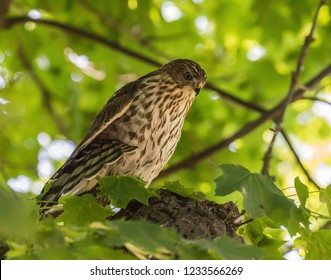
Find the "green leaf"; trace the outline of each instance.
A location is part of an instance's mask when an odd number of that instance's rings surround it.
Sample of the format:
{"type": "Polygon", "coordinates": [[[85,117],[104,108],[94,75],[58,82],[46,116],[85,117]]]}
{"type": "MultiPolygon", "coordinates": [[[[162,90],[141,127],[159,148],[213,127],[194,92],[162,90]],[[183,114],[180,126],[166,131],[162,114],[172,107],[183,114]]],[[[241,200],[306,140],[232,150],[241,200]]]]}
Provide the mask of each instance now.
{"type": "Polygon", "coordinates": [[[289,232],[292,236],[299,232],[302,227],[302,225],[306,227],[308,230],[310,223],[310,221],[309,220],[311,216],[311,211],[308,209],[302,206],[296,207],[298,208],[293,207],[290,212],[291,219],[289,221],[287,228],[289,232]]]}
{"type": "Polygon", "coordinates": [[[10,260],[25,259],[29,259],[29,257],[30,257],[28,253],[29,251],[28,245],[26,243],[22,242],[18,243],[12,241],[8,241],[5,243],[9,246],[10,250],[6,252],[6,259],[10,260]]]}
{"type": "Polygon", "coordinates": [[[163,228],[159,225],[143,220],[133,221],[127,221],[120,220],[108,222],[106,224],[109,228],[106,235],[107,244],[113,246],[121,246],[126,245],[129,250],[135,255],[144,256],[152,255],[160,259],[174,258],[174,251],[176,244],[180,242],[181,239],[174,229],[163,228]],[[128,244],[132,245],[127,246],[128,244]]]}
{"type": "Polygon", "coordinates": [[[96,244],[87,246],[84,246],[78,243],[76,243],[74,253],[76,258],[79,259],[92,260],[90,259],[97,260],[111,260],[115,259],[126,260],[131,260],[135,259],[135,258],[127,253],[120,249],[115,249],[96,244]]]}
{"type": "Polygon", "coordinates": [[[47,260],[68,260],[77,259],[75,255],[73,254],[73,250],[66,246],[60,246],[58,247],[54,247],[44,248],[39,250],[33,254],[34,259],[47,260]]]}
{"type": "Polygon", "coordinates": [[[53,248],[48,248],[38,251],[35,255],[36,258],[44,260],[68,260],[72,259],[85,260],[99,260],[103,259],[104,260],[117,259],[126,260],[130,260],[135,259],[128,254],[123,252],[123,250],[110,248],[106,247],[102,245],[92,245],[84,246],[78,242],[73,244],[69,247],[70,246],[65,246],[53,248]]]}
{"type": "Polygon", "coordinates": [[[309,196],[308,187],[300,181],[299,177],[296,177],[294,182],[296,191],[300,202],[302,206],[305,206],[307,199],[309,196]]]}
{"type": "Polygon", "coordinates": [[[186,240],[181,237],[172,229],[163,228],[159,225],[153,224],[143,220],[137,221],[113,221],[105,223],[109,228],[102,227],[107,233],[101,235],[106,237],[106,244],[112,246],[121,246],[130,244],[127,248],[135,255],[145,256],[152,255],[157,258],[164,259],[174,258],[174,252],[182,259],[194,258],[197,259],[247,259],[257,259],[262,258],[264,254],[262,250],[256,247],[239,243],[227,237],[223,237],[212,240],[186,240]]]}
{"type": "Polygon", "coordinates": [[[201,240],[197,241],[201,248],[205,250],[210,250],[214,252],[217,256],[223,259],[231,260],[246,259],[244,260],[253,259],[261,259],[265,254],[262,249],[251,245],[248,245],[237,242],[235,240],[228,237],[221,237],[213,240],[201,240]]]}
{"type": "Polygon", "coordinates": [[[247,224],[245,228],[241,227],[242,235],[246,237],[252,244],[259,248],[263,250],[265,254],[264,259],[274,259],[272,260],[284,259],[281,254],[279,248],[281,246],[286,242],[283,237],[287,235],[286,230],[283,230],[279,227],[275,228],[272,220],[265,216],[264,217],[258,218],[247,224]]]}
{"type": "Polygon", "coordinates": [[[101,192],[109,196],[111,200],[111,204],[117,207],[121,208],[125,208],[130,201],[134,199],[146,205],[148,205],[149,198],[157,196],[155,192],[149,189],[145,189],[145,182],[137,178],[131,177],[126,177],[114,176],[112,177],[105,177],[99,180],[100,188],[99,188],[101,192]]]}
{"type": "Polygon", "coordinates": [[[105,219],[109,214],[107,210],[98,203],[96,201],[92,194],[86,194],[81,196],[74,196],[69,198],[64,201],[64,207],[63,205],[64,212],[58,216],[56,220],[66,223],[81,226],[90,223],[94,221],[101,221],[105,219]]]}
{"type": "Polygon", "coordinates": [[[217,186],[215,191],[217,195],[222,196],[227,195],[231,193],[236,190],[240,190],[243,183],[246,178],[251,175],[250,171],[239,165],[222,164],[220,167],[223,172],[222,176],[218,177],[215,181],[216,185],[217,186]]]}
{"type": "Polygon", "coordinates": [[[38,207],[36,203],[35,199],[31,198],[31,194],[26,194],[18,193],[6,186],[0,186],[0,233],[6,235],[8,234],[16,236],[26,236],[34,231],[38,217],[38,207]]]}
{"type": "Polygon", "coordinates": [[[184,260],[203,260],[220,259],[215,256],[210,252],[204,248],[200,248],[203,247],[196,241],[191,241],[193,242],[188,242],[185,244],[180,244],[178,247],[178,251],[179,259],[184,260]]]}
{"type": "Polygon", "coordinates": [[[191,198],[197,200],[201,200],[205,199],[205,195],[203,193],[194,191],[194,189],[192,188],[185,187],[182,185],[181,185],[179,181],[172,181],[170,182],[165,182],[163,188],[165,188],[173,192],[182,196],[191,198]]]}
{"type": "Polygon", "coordinates": [[[319,230],[321,231],[314,232],[310,232],[306,235],[304,237],[307,243],[307,245],[305,259],[312,260],[331,260],[331,230],[319,230]]]}
{"type": "Polygon", "coordinates": [[[252,173],[244,167],[237,165],[224,164],[220,166],[224,174],[215,180],[216,186],[216,195],[226,195],[235,191],[240,191],[244,197],[244,208],[251,217],[256,218],[266,215],[272,219],[276,224],[287,226],[290,216],[290,210],[294,207],[296,207],[293,201],[286,198],[282,192],[274,185],[271,178],[257,173],[252,173]]]}
{"type": "Polygon", "coordinates": [[[66,243],[65,232],[52,218],[46,218],[46,219],[40,222],[39,225],[38,230],[34,236],[34,240],[33,241],[35,245],[38,245],[34,248],[37,250],[43,250],[47,248],[51,248],[53,249],[55,248],[64,246],[66,243]]]}
{"type": "Polygon", "coordinates": [[[321,189],[320,192],[320,200],[326,204],[329,214],[330,216],[331,214],[331,184],[329,185],[324,189],[321,189]]]}

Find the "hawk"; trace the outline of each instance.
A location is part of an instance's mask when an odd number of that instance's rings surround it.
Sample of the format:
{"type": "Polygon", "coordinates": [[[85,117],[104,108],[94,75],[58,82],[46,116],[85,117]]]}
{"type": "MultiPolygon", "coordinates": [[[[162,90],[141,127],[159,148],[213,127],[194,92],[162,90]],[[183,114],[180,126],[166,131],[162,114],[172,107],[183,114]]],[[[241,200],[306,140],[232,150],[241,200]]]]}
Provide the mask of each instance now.
{"type": "Polygon", "coordinates": [[[49,180],[41,195],[41,209],[45,209],[49,206],[56,204],[60,196],[69,194],[80,195],[91,192],[97,187],[98,180],[105,176],[135,176],[146,182],[146,188],[159,173],[172,155],[180,138],[185,117],[196,96],[206,82],[206,73],[196,62],[186,59],[177,59],[171,61],[160,68],[126,85],[117,91],[108,101],[94,119],[86,135],[63,165],[49,180]]]}

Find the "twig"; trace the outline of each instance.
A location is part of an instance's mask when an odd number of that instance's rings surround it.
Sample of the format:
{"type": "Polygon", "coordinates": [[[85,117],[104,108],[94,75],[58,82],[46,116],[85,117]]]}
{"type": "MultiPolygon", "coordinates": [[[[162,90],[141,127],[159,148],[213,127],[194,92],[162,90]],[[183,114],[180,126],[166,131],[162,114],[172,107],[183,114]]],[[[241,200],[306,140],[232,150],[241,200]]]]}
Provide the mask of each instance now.
{"type": "MultiPolygon", "coordinates": [[[[88,31],[66,24],[58,22],[53,20],[33,19],[23,16],[21,17],[11,17],[7,19],[6,23],[6,27],[9,28],[16,24],[28,22],[34,22],[38,24],[54,27],[73,34],[98,42],[114,50],[125,54],[148,64],[159,67],[163,64],[147,56],[123,46],[117,43],[106,38],[88,31]]],[[[214,91],[224,98],[236,103],[237,104],[256,111],[260,112],[267,111],[262,108],[256,105],[243,100],[228,93],[223,90],[216,87],[208,82],[205,87],[214,91]]]]}
{"type": "MultiPolygon", "coordinates": [[[[296,68],[292,75],[290,86],[286,97],[284,105],[276,119],[274,120],[275,124],[275,130],[280,131],[285,113],[288,106],[292,101],[294,97],[295,89],[297,87],[299,78],[304,62],[308,50],[311,44],[314,40],[313,36],[316,26],[318,15],[322,6],[325,4],[325,0],[321,0],[318,6],[313,19],[311,28],[309,33],[306,37],[303,45],[300,52],[297,63],[296,68]]],[[[262,170],[262,174],[269,175],[269,166],[275,141],[277,137],[278,133],[276,132],[273,137],[268,147],[264,160],[262,170]]]]}
{"type": "Polygon", "coordinates": [[[288,105],[290,104],[294,94],[294,89],[297,87],[299,78],[304,62],[304,60],[307,54],[307,52],[310,46],[314,41],[315,40],[313,36],[316,26],[319,13],[322,7],[325,3],[325,0],[321,0],[318,6],[313,19],[311,28],[309,33],[306,37],[303,45],[301,49],[297,63],[296,69],[294,73],[292,73],[292,78],[290,86],[287,97],[287,101],[279,120],[279,125],[281,125],[282,120],[288,105]]]}
{"type": "Polygon", "coordinates": [[[300,99],[305,100],[310,100],[315,102],[315,101],[324,103],[331,106],[331,102],[326,100],[315,97],[304,97],[300,99]]]}
{"type": "Polygon", "coordinates": [[[61,133],[65,135],[67,130],[65,126],[62,122],[60,117],[56,114],[52,104],[52,95],[39,77],[33,68],[33,67],[27,57],[22,48],[23,47],[19,47],[18,50],[18,56],[23,66],[29,73],[32,79],[39,89],[42,95],[43,105],[44,103],[45,109],[46,109],[53,120],[57,128],[61,133]]]}
{"type": "Polygon", "coordinates": [[[205,88],[210,90],[214,91],[220,95],[220,96],[232,101],[235,103],[240,105],[251,110],[258,112],[263,113],[267,112],[267,110],[253,103],[248,102],[241,99],[215,86],[209,82],[205,85],[205,88]]]}
{"type": "Polygon", "coordinates": [[[276,129],[270,128],[270,129],[273,133],[273,135],[270,143],[269,143],[267,151],[265,153],[263,160],[263,164],[261,172],[261,174],[266,175],[268,175],[268,171],[269,169],[270,163],[272,156],[272,150],[277,137],[277,135],[279,131],[276,129]]]}
{"type": "MultiPolygon", "coordinates": [[[[282,109],[286,101],[286,97],[270,110],[263,114],[257,119],[247,124],[238,131],[229,137],[189,157],[171,166],[159,174],[158,180],[159,179],[185,168],[190,168],[194,167],[197,163],[201,161],[215,153],[227,147],[231,143],[235,140],[244,136],[264,123],[268,120],[276,117],[282,109]]],[[[310,80],[305,84],[305,88],[302,87],[296,90],[293,97],[292,102],[299,100],[308,88],[313,88],[317,84],[325,77],[331,73],[331,64],[326,67],[310,80]]]]}
{"type": "Polygon", "coordinates": [[[233,225],[237,228],[238,228],[255,220],[252,218],[249,219],[239,224],[237,224],[233,225]]]}
{"type": "Polygon", "coordinates": [[[299,156],[295,150],[289,138],[283,128],[281,128],[280,132],[282,135],[287,144],[288,145],[296,160],[303,172],[306,176],[310,182],[316,186],[316,188],[320,190],[320,188],[319,186],[304,166],[299,156]]]}

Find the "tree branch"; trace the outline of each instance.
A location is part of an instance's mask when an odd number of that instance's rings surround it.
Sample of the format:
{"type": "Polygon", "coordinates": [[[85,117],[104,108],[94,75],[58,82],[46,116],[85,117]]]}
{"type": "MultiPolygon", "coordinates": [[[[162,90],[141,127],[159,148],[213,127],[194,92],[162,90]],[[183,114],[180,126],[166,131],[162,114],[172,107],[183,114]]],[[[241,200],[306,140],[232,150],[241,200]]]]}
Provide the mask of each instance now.
{"type": "Polygon", "coordinates": [[[21,47],[19,47],[18,50],[18,56],[23,66],[29,73],[32,79],[39,89],[41,93],[44,106],[47,111],[54,122],[57,128],[61,133],[65,135],[66,133],[66,128],[64,124],[62,122],[60,117],[56,114],[51,102],[52,98],[52,95],[34,70],[32,65],[21,47]]]}
{"type": "MultiPolygon", "coordinates": [[[[313,19],[311,28],[309,33],[306,37],[303,45],[300,52],[297,63],[296,68],[292,75],[290,86],[282,109],[281,109],[280,113],[275,120],[275,129],[280,132],[285,113],[288,106],[292,101],[294,97],[295,89],[297,87],[299,78],[304,62],[308,50],[311,44],[314,40],[313,36],[316,26],[318,15],[322,6],[325,4],[325,0],[321,0],[318,6],[313,19]]],[[[269,166],[272,155],[273,147],[278,134],[279,133],[275,132],[266,152],[262,169],[262,174],[269,175],[269,166]]]]}
{"type": "Polygon", "coordinates": [[[316,101],[319,102],[324,103],[331,106],[331,102],[320,98],[314,97],[304,97],[301,99],[306,100],[310,100],[316,102],[316,101]]]}
{"type": "Polygon", "coordinates": [[[273,132],[273,136],[270,143],[269,144],[266,152],[263,158],[263,164],[261,172],[261,174],[268,175],[268,171],[270,166],[270,162],[272,158],[272,153],[273,147],[277,137],[278,132],[280,132],[276,129],[272,128],[269,129],[273,132]]]}
{"type": "MultiPolygon", "coordinates": [[[[299,73],[301,69],[308,48],[301,51],[296,70],[293,75],[291,85],[293,84],[292,92],[291,96],[289,95],[270,110],[267,110],[255,104],[243,100],[221,89],[216,87],[209,82],[204,87],[216,92],[222,97],[248,109],[263,113],[260,117],[254,121],[247,124],[237,132],[231,136],[208,148],[169,168],[162,173],[159,178],[163,177],[176,171],[186,167],[192,167],[198,162],[218,151],[226,147],[235,140],[242,137],[261,125],[269,119],[277,118],[281,119],[284,114],[282,110],[286,109],[287,105],[292,102],[301,98],[303,94],[307,89],[315,86],[320,80],[331,72],[331,65],[329,65],[313,78],[303,86],[295,90],[297,83],[296,72],[299,73]]],[[[76,27],[55,21],[39,19],[32,19],[24,16],[22,17],[11,17],[6,20],[5,28],[9,28],[16,24],[21,24],[27,22],[33,22],[40,24],[57,28],[69,33],[95,41],[107,47],[154,66],[160,67],[163,64],[147,56],[123,46],[115,42],[88,31],[83,30],[76,27]]],[[[312,29],[315,28],[318,13],[316,13],[314,19],[315,24],[313,23],[312,29]]],[[[308,38],[309,34],[306,39],[305,44],[309,45],[312,41],[308,38]]],[[[323,4],[326,1],[321,1],[318,11],[323,4]]]]}
{"type": "Polygon", "coordinates": [[[1,0],[0,5],[0,28],[5,25],[6,21],[5,19],[9,9],[10,3],[11,5],[11,0],[1,0]]]}
{"type": "Polygon", "coordinates": [[[281,115],[279,119],[278,123],[280,126],[287,107],[291,102],[293,98],[294,94],[294,89],[297,87],[299,78],[304,62],[304,60],[307,54],[307,52],[310,46],[314,41],[315,40],[313,36],[315,30],[318,17],[320,11],[322,7],[325,3],[325,0],[321,0],[318,6],[313,19],[311,28],[309,33],[306,37],[298,58],[297,65],[295,71],[292,75],[291,83],[290,86],[287,97],[285,106],[284,107],[281,115]]]}
{"type": "MultiPolygon", "coordinates": [[[[159,67],[163,64],[156,60],[140,53],[123,46],[114,41],[112,41],[106,38],[88,31],[66,24],[62,23],[52,20],[36,19],[32,19],[28,17],[24,16],[18,17],[11,17],[6,20],[6,28],[9,28],[16,24],[20,24],[28,22],[34,22],[34,23],[53,27],[57,28],[69,33],[95,41],[105,46],[146,63],[155,66],[159,67]]],[[[222,97],[231,101],[239,105],[258,112],[264,112],[264,109],[252,103],[250,103],[232,95],[229,93],[207,82],[205,88],[212,90],[216,92],[222,97]]]]}
{"type": "Polygon", "coordinates": [[[141,54],[128,48],[121,45],[114,41],[105,38],[96,34],[76,27],[71,25],[52,20],[40,19],[33,19],[29,17],[23,16],[19,16],[17,17],[13,17],[7,18],[6,23],[6,27],[9,28],[16,24],[24,23],[29,22],[34,22],[34,23],[53,27],[57,28],[69,33],[95,41],[103,45],[134,58],[154,66],[160,67],[163,64],[151,58],[141,54]]]}
{"type": "Polygon", "coordinates": [[[296,160],[302,170],[310,182],[315,185],[318,189],[320,189],[319,185],[316,182],[312,177],[305,167],[304,166],[300,158],[292,144],[289,138],[283,128],[281,128],[280,132],[282,135],[284,139],[288,145],[296,160]]]}
{"type": "MultiPolygon", "coordinates": [[[[235,133],[229,137],[187,158],[173,165],[162,172],[160,174],[158,178],[159,179],[185,168],[190,168],[194,167],[197,163],[201,161],[215,153],[227,147],[233,141],[246,135],[270,119],[276,118],[283,108],[287,101],[287,99],[285,98],[270,110],[264,113],[257,119],[245,125],[239,130],[235,133]]],[[[322,79],[331,73],[331,64],[326,67],[304,85],[306,87],[301,87],[295,91],[292,101],[293,102],[300,99],[307,89],[310,89],[317,85],[322,79]]]]}
{"type": "Polygon", "coordinates": [[[255,112],[263,113],[267,112],[267,110],[253,103],[248,102],[241,99],[215,86],[209,82],[206,83],[205,88],[216,92],[217,93],[222,97],[233,102],[242,106],[250,110],[257,111],[255,112]]]}

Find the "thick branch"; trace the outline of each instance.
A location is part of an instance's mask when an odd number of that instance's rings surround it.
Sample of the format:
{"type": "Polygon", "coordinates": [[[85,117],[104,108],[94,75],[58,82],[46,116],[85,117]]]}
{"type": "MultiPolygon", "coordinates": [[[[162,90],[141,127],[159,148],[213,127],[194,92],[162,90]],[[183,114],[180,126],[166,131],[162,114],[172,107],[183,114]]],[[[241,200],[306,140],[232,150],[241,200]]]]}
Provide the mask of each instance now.
{"type": "Polygon", "coordinates": [[[120,210],[117,214],[109,218],[111,220],[123,219],[130,220],[135,220],[144,219],[154,223],[162,225],[162,227],[169,227],[173,228],[181,235],[185,238],[193,240],[202,238],[209,239],[213,239],[220,236],[228,236],[242,243],[243,239],[236,234],[238,225],[235,221],[241,216],[236,205],[232,201],[222,205],[208,200],[197,201],[188,197],[184,197],[167,190],[160,190],[158,193],[160,197],[151,198],[148,205],[144,205],[139,202],[135,201],[130,202],[125,209],[120,210]]]}

